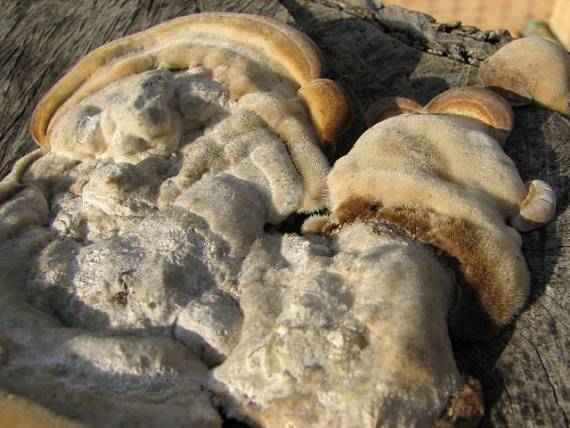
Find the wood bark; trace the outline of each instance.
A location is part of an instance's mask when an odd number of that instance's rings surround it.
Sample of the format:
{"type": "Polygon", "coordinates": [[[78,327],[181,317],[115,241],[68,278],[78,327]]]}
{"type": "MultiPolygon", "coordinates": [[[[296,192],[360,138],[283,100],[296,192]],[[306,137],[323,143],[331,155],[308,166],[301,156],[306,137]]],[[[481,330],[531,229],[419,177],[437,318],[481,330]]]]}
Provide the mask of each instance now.
{"type": "MultiPolygon", "coordinates": [[[[28,134],[28,120],[41,95],[75,62],[95,47],[119,37],[139,31],[174,17],[202,11],[227,11],[255,13],[273,17],[296,27],[308,34],[323,51],[328,68],[326,74],[344,87],[354,107],[355,121],[340,143],[337,155],[342,155],[365,129],[364,114],[368,106],[379,97],[400,95],[413,98],[423,103],[449,87],[481,84],[477,78],[477,65],[511,38],[505,31],[484,32],[457,23],[439,24],[428,16],[395,7],[385,7],[368,0],[369,8],[348,6],[357,2],[290,0],[257,2],[244,0],[103,0],[88,2],[57,0],[8,0],[3,2],[0,17],[0,89],[2,96],[0,107],[0,176],[4,176],[17,158],[35,146],[28,134]]],[[[569,350],[570,316],[566,308],[570,306],[568,287],[570,263],[570,120],[545,109],[529,106],[515,109],[515,128],[505,147],[525,180],[540,178],[552,184],[558,196],[557,216],[547,227],[524,235],[524,252],[532,275],[532,292],[528,305],[519,318],[492,340],[485,342],[466,342],[454,337],[454,347],[461,370],[481,380],[485,391],[486,414],[483,426],[568,426],[570,413],[569,350]]]]}

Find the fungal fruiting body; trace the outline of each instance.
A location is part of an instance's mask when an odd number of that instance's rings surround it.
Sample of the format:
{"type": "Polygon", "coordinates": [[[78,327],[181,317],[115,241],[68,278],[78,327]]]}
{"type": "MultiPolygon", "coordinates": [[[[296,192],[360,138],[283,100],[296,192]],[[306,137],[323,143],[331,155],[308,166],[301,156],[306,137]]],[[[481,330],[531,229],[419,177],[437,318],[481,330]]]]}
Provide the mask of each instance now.
{"type": "Polygon", "coordinates": [[[184,143],[182,135],[231,112],[249,110],[255,113],[282,138],[303,180],[304,194],[300,209],[310,211],[323,205],[323,191],[328,165],[319,147],[331,143],[345,127],[350,117],[350,109],[342,91],[333,81],[321,78],[321,55],[311,41],[301,33],[272,19],[252,15],[225,13],[205,13],[182,17],[102,46],[78,62],[42,99],[34,112],[31,122],[32,137],[43,147],[77,157],[83,156],[132,162],[154,155],[168,155],[184,143]],[[146,72],[155,74],[143,83],[139,76],[146,72]]]}
{"type": "MultiPolygon", "coordinates": [[[[32,135],[48,154],[23,159],[0,194],[0,386],[74,420],[100,426],[221,426],[216,404],[229,415],[265,426],[428,426],[442,417],[458,420],[453,408],[466,391],[477,391],[457,370],[447,330],[448,310],[457,331],[498,327],[509,321],[525,300],[529,281],[518,234],[506,221],[522,230],[542,225],[553,212],[554,195],[543,182],[524,183],[494,137],[509,131],[513,121],[510,107],[482,89],[463,89],[441,95],[425,107],[405,98],[378,104],[374,120],[383,119],[360,138],[350,153],[330,169],[322,152],[345,127],[351,112],[338,85],[321,77],[320,53],[304,35],[275,21],[257,16],[219,13],[181,18],[103,46],[84,58],[48,92],[32,115],[32,135]],[[333,217],[315,216],[306,225],[326,232],[321,236],[265,232],[267,225],[279,225],[291,214],[328,207],[333,217]],[[464,286],[455,288],[453,268],[464,286]]],[[[483,412],[479,395],[473,407],[461,416],[474,424],[483,412]]]]}
{"type": "Polygon", "coordinates": [[[262,426],[427,426],[446,421],[475,427],[484,410],[476,381],[465,380],[456,367],[448,333],[449,325],[459,337],[486,338],[510,321],[526,302],[529,286],[528,271],[520,248],[521,238],[517,231],[540,227],[554,214],[554,194],[544,182],[523,183],[512,161],[504,152],[498,138],[505,140],[514,120],[509,103],[484,88],[454,88],[434,98],[425,106],[404,98],[383,99],[374,105],[368,119],[377,123],[360,137],[348,154],[337,161],[328,176],[329,216],[316,214],[304,223],[305,236],[267,236],[256,243],[242,269],[240,280],[240,303],[246,314],[239,342],[224,363],[213,371],[213,387],[234,416],[247,418],[262,426]],[[261,268],[271,263],[272,269],[261,268]]]}
{"type": "Polygon", "coordinates": [[[23,159],[0,186],[0,278],[3,294],[0,305],[0,386],[69,418],[98,426],[220,426],[221,420],[204,390],[211,368],[225,360],[239,341],[244,315],[239,303],[239,273],[244,259],[267,225],[277,225],[294,212],[317,209],[325,204],[326,174],[330,168],[322,151],[345,127],[350,114],[345,96],[334,82],[322,78],[320,53],[305,35],[272,19],[248,15],[218,13],[183,17],[101,47],[84,58],[47,93],[34,112],[30,131],[43,150],[23,159]]]}
{"type": "MultiPolygon", "coordinates": [[[[324,427],[431,426],[443,414],[451,398],[462,388],[464,381],[456,366],[447,329],[446,313],[454,292],[451,277],[433,251],[385,224],[353,222],[330,236],[267,235],[256,243],[242,269],[240,280],[240,304],[246,314],[239,342],[225,362],[214,370],[212,387],[232,416],[253,421],[256,426],[324,427]]],[[[482,415],[473,413],[472,424],[482,415]]]]}
{"type": "Polygon", "coordinates": [[[483,84],[498,91],[505,96],[517,102],[521,100],[533,102],[570,117],[570,56],[566,50],[558,44],[540,37],[529,37],[515,40],[504,46],[482,63],[479,72],[479,77],[483,84]]]}
{"type": "MultiPolygon", "coordinates": [[[[435,98],[424,108],[418,107],[418,114],[405,114],[389,118],[375,125],[360,137],[349,154],[337,161],[328,178],[328,183],[333,223],[342,224],[361,217],[378,219],[403,229],[420,241],[444,250],[458,265],[460,288],[458,308],[452,315],[452,326],[466,334],[489,333],[508,323],[526,302],[529,286],[529,276],[520,248],[522,239],[512,226],[524,231],[544,225],[554,213],[555,201],[552,189],[537,182],[527,188],[521,179],[512,160],[505,154],[497,140],[488,134],[507,133],[512,125],[512,114],[508,105],[497,96],[481,88],[463,88],[451,90],[435,98]]],[[[378,114],[378,105],[390,105],[383,101],[373,107],[378,114]]]]}
{"type": "Polygon", "coordinates": [[[445,114],[451,117],[447,120],[461,121],[461,126],[484,131],[492,136],[503,145],[512,128],[514,120],[512,109],[504,98],[484,88],[476,87],[457,87],[448,90],[433,98],[429,103],[424,106],[413,100],[401,97],[382,98],[371,105],[367,112],[367,124],[369,128],[377,123],[390,117],[396,116],[407,113],[414,114],[445,114]]]}

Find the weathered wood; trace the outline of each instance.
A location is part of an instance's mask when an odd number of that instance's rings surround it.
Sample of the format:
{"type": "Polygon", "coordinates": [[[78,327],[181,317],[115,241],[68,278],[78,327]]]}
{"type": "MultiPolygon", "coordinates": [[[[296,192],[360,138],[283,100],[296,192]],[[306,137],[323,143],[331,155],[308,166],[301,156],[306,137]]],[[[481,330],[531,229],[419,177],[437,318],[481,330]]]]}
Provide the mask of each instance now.
{"type": "MultiPolygon", "coordinates": [[[[76,2],[60,0],[10,0],[3,3],[0,18],[0,90],[3,96],[0,113],[0,176],[4,176],[17,158],[34,147],[27,129],[27,121],[40,96],[76,61],[93,48],[118,37],[138,31],[174,17],[200,11],[220,10],[259,13],[290,23],[310,35],[323,51],[328,65],[328,76],[343,84],[354,106],[356,121],[341,143],[339,153],[343,154],[364,130],[364,112],[377,97],[399,95],[414,98],[423,103],[448,87],[478,84],[476,65],[509,39],[508,34],[497,32],[481,32],[471,27],[440,25],[427,16],[397,8],[364,9],[346,6],[340,1],[289,0],[258,2],[239,0],[190,1],[186,0],[101,0],[97,2],[76,2]]],[[[500,426],[567,426],[570,412],[570,378],[568,357],[570,326],[568,282],[570,262],[570,186],[570,120],[552,112],[534,107],[516,109],[516,125],[506,149],[515,161],[524,179],[542,178],[552,184],[558,195],[557,217],[547,228],[524,235],[524,250],[532,275],[533,286],[531,299],[527,308],[517,321],[493,340],[483,343],[465,343],[455,338],[456,355],[464,371],[482,380],[485,389],[487,415],[484,423],[500,426]]]]}
{"type": "Polygon", "coordinates": [[[395,4],[413,10],[421,11],[431,15],[442,22],[460,20],[483,29],[505,28],[512,32],[520,33],[530,19],[547,22],[551,15],[556,0],[499,0],[492,2],[485,0],[474,0],[467,2],[459,0],[387,0],[384,4],[395,4]]]}

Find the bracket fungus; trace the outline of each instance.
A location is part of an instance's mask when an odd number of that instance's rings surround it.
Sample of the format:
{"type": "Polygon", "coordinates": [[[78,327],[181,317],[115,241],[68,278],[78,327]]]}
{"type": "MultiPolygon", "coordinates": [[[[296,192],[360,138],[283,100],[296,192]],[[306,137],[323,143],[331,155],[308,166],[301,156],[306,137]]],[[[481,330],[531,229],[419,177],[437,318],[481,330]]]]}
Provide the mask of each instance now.
{"type": "Polygon", "coordinates": [[[482,64],[479,70],[479,78],[483,84],[496,90],[515,103],[526,102],[535,102],[540,105],[570,117],[570,54],[558,44],[540,37],[529,37],[515,40],[507,44],[486,60],[482,64]]]}
{"type": "Polygon", "coordinates": [[[546,183],[536,180],[524,185],[512,160],[505,154],[496,138],[506,136],[513,124],[513,116],[509,104],[486,88],[452,88],[434,98],[424,108],[413,101],[400,98],[381,100],[373,105],[368,116],[370,122],[388,115],[392,117],[373,126],[361,136],[349,154],[337,161],[328,178],[328,183],[333,222],[342,224],[363,216],[379,219],[405,230],[421,242],[434,246],[449,254],[458,266],[462,285],[458,298],[460,307],[452,316],[452,324],[464,334],[489,333],[506,324],[519,312],[526,301],[529,287],[529,275],[520,249],[521,239],[517,231],[527,231],[544,225],[554,215],[555,195],[546,183]],[[400,111],[409,111],[415,105],[415,114],[392,115],[400,111]]]}
{"type": "Polygon", "coordinates": [[[153,155],[168,155],[176,149],[182,134],[236,110],[252,110],[282,137],[296,167],[304,180],[305,194],[301,209],[308,211],[319,208],[323,201],[323,184],[329,167],[318,146],[328,146],[346,128],[351,113],[345,96],[337,84],[321,76],[323,66],[320,53],[312,41],[303,34],[275,20],[255,15],[227,13],[201,13],[175,19],[100,47],[81,60],[49,90],[37,106],[31,118],[31,132],[34,140],[44,148],[76,157],[88,157],[134,162],[153,155]],[[206,117],[197,117],[195,111],[205,110],[206,117]],[[184,120],[189,108],[192,121],[184,120]]]}
{"type": "Polygon", "coordinates": [[[78,62],[41,100],[31,118],[31,136],[43,148],[23,158],[0,184],[0,279],[4,292],[0,304],[0,338],[6,336],[11,346],[0,345],[2,386],[69,417],[104,427],[137,424],[144,426],[219,426],[220,418],[203,389],[211,366],[220,364],[237,344],[244,316],[239,303],[239,273],[244,258],[267,224],[277,225],[294,212],[315,210],[326,205],[326,176],[330,168],[324,153],[352,117],[348,103],[339,85],[321,76],[323,66],[320,52],[304,34],[277,21],[259,16],[227,13],[207,13],[179,18],[102,46],[78,62]],[[25,368],[27,381],[18,375],[25,368]]]}
{"type": "Polygon", "coordinates": [[[448,90],[433,98],[426,106],[422,106],[417,102],[408,98],[398,97],[383,98],[378,100],[369,107],[366,116],[368,128],[376,123],[394,116],[407,113],[415,113],[446,114],[464,118],[463,125],[477,128],[486,127],[487,132],[496,138],[502,145],[513,127],[514,119],[512,110],[504,98],[486,89],[478,87],[457,87],[448,90]]]}
{"type": "Polygon", "coordinates": [[[497,140],[504,140],[514,123],[510,107],[500,96],[481,88],[453,88],[424,106],[404,98],[383,99],[369,111],[370,128],[331,170],[323,153],[334,149],[334,139],[346,128],[352,112],[338,84],[321,76],[323,64],[318,50],[305,35],[272,19],[243,14],[208,13],[179,18],[108,44],[87,55],[48,92],[34,111],[30,132],[42,149],[22,159],[0,187],[0,357],[2,387],[74,420],[100,426],[220,426],[219,406],[229,415],[262,426],[427,426],[439,422],[476,423],[483,411],[479,384],[458,372],[448,333],[448,316],[454,329],[469,334],[486,326],[490,331],[507,323],[524,304],[528,291],[528,273],[521,253],[519,232],[543,225],[554,212],[554,193],[543,181],[524,183],[497,140]],[[313,212],[304,225],[305,235],[265,232],[267,224],[277,226],[295,212],[313,212]],[[331,215],[317,214],[327,207],[331,215]]]}

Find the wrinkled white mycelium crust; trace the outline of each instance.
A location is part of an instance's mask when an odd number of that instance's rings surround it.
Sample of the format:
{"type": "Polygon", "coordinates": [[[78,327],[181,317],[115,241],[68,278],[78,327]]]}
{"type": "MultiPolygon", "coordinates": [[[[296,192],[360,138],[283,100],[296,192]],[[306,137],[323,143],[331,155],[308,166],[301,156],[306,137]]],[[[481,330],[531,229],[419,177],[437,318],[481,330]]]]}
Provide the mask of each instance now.
{"type": "MultiPolygon", "coordinates": [[[[453,90],[438,96],[417,114],[405,114],[387,119],[375,125],[361,136],[349,154],[337,161],[328,178],[333,223],[341,225],[359,218],[373,218],[380,219],[403,229],[420,241],[442,249],[458,263],[459,279],[463,286],[459,295],[459,308],[453,316],[455,327],[464,332],[479,335],[507,324],[526,302],[529,286],[529,275],[520,249],[521,239],[516,230],[508,225],[507,220],[521,231],[543,226],[554,214],[555,200],[553,190],[537,181],[527,188],[521,179],[512,160],[505,154],[497,141],[488,134],[488,123],[502,131],[509,129],[496,123],[512,122],[512,116],[503,112],[504,102],[498,108],[500,115],[490,115],[490,120],[485,120],[480,108],[472,109],[473,102],[463,102],[468,89],[459,90],[461,103],[453,101],[453,90]],[[438,112],[442,114],[430,114],[425,111],[438,112]],[[468,106],[461,110],[461,104],[468,106]]],[[[483,89],[478,88],[474,91],[480,102],[483,89]]],[[[484,110],[491,113],[497,106],[487,105],[484,110]]]]}
{"type": "Polygon", "coordinates": [[[307,37],[290,27],[268,18],[253,15],[226,13],[204,13],[178,18],[147,30],[112,42],[97,49],[78,62],[42,99],[34,112],[31,122],[32,137],[43,147],[77,158],[91,157],[135,162],[151,155],[167,155],[186,142],[185,133],[204,124],[213,117],[244,110],[251,110],[261,117],[285,143],[295,166],[302,176],[305,191],[300,210],[309,211],[323,206],[326,174],[329,168],[319,143],[328,144],[345,128],[350,116],[348,104],[341,90],[334,82],[321,78],[322,64],[319,51],[307,37]],[[176,80],[184,80],[176,72],[174,76],[166,71],[199,71],[208,76],[195,88],[198,94],[178,90],[176,80]],[[158,80],[140,88],[141,83],[135,76],[150,70],[162,70],[158,80]],[[187,110],[195,111],[199,102],[205,110],[215,109],[201,119],[186,121],[187,110]],[[121,80],[120,89],[114,83],[121,80]]]}
{"type": "Polygon", "coordinates": [[[254,426],[275,427],[334,427],[431,426],[444,411],[449,399],[463,386],[463,379],[456,367],[447,328],[446,314],[452,294],[451,276],[428,249],[380,224],[352,223],[331,237],[266,236],[255,244],[243,267],[240,282],[241,294],[240,303],[246,315],[239,343],[224,363],[214,370],[212,384],[232,416],[252,421],[254,426]]]}
{"type": "Polygon", "coordinates": [[[514,101],[524,100],[533,102],[570,117],[570,55],[563,47],[558,44],[540,37],[529,37],[515,40],[505,45],[494,54],[484,61],[479,70],[479,78],[483,84],[497,90],[514,101]]]}
{"type": "Polygon", "coordinates": [[[0,186],[0,386],[68,418],[100,426],[220,426],[220,418],[204,389],[209,368],[225,360],[239,340],[244,314],[239,304],[239,270],[253,242],[261,236],[267,223],[277,225],[294,212],[319,208],[325,202],[325,179],[329,167],[320,148],[344,129],[349,114],[345,97],[335,83],[319,77],[322,66],[317,49],[303,34],[268,18],[235,14],[205,14],[182,18],[106,45],[84,58],[49,91],[33,113],[32,135],[48,154],[37,151],[22,159],[0,186]]]}

